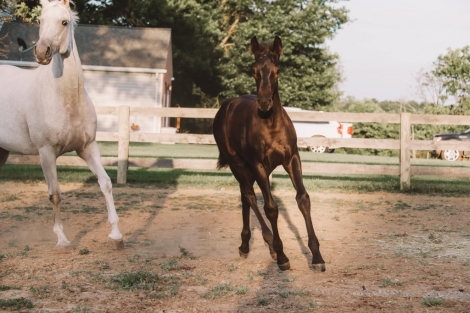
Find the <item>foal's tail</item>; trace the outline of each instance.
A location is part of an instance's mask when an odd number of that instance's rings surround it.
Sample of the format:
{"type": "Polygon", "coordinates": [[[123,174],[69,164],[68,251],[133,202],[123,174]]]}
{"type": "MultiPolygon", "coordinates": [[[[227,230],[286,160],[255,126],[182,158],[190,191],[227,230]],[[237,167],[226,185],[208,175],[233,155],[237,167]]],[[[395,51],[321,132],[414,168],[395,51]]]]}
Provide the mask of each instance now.
{"type": "Polygon", "coordinates": [[[219,155],[217,165],[217,169],[220,169],[228,167],[229,164],[228,164],[227,160],[223,157],[222,153],[219,152],[219,155]]]}

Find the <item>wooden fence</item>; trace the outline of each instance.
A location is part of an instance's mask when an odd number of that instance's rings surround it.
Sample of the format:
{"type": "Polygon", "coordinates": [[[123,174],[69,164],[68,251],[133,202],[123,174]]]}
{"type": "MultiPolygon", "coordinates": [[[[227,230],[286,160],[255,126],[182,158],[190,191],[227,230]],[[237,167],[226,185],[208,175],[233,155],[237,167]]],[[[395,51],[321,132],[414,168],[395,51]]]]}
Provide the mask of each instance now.
{"type": "MultiPolygon", "coordinates": [[[[293,121],[326,121],[335,120],[341,122],[358,122],[395,123],[400,124],[400,139],[364,139],[358,138],[340,139],[316,137],[308,138],[298,138],[298,146],[315,146],[322,145],[332,147],[386,149],[393,149],[400,150],[399,165],[379,165],[311,163],[303,162],[303,171],[318,173],[396,175],[400,176],[400,188],[404,190],[410,188],[410,180],[412,175],[429,175],[470,177],[470,168],[415,166],[411,166],[411,150],[443,150],[447,149],[464,150],[470,150],[470,142],[421,140],[411,140],[411,124],[454,125],[470,125],[470,116],[432,115],[421,115],[406,113],[397,114],[377,113],[337,113],[315,112],[288,112],[293,121]]],[[[151,116],[183,118],[214,118],[218,109],[176,108],[140,108],[124,106],[119,107],[96,107],[97,114],[114,114],[119,116],[119,132],[97,132],[97,141],[118,141],[118,157],[102,157],[102,161],[105,166],[118,166],[118,172],[117,183],[122,184],[126,183],[128,166],[167,168],[206,169],[215,169],[216,160],[186,159],[129,158],[129,142],[168,142],[198,144],[216,144],[212,135],[176,133],[143,133],[130,131],[130,116],[151,116]]],[[[12,164],[39,164],[39,156],[31,156],[11,155],[7,163],[12,164]]],[[[62,156],[57,159],[57,165],[67,165],[86,166],[85,162],[78,157],[62,156]]]]}

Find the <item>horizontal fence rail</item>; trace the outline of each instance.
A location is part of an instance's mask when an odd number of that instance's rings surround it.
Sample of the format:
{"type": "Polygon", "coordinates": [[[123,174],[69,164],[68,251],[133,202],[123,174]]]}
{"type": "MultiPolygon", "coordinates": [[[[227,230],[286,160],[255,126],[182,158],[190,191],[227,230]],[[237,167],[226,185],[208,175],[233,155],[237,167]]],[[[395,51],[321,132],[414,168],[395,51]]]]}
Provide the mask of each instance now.
{"type": "MultiPolygon", "coordinates": [[[[400,158],[399,165],[378,165],[311,163],[304,162],[302,166],[305,173],[345,174],[372,174],[400,176],[400,189],[410,189],[410,176],[415,175],[431,175],[465,177],[470,177],[470,168],[429,167],[425,166],[411,166],[410,150],[445,150],[450,149],[470,151],[470,142],[453,141],[411,140],[411,133],[411,124],[449,125],[470,125],[470,116],[430,115],[422,115],[406,113],[397,114],[377,113],[344,113],[322,112],[287,112],[293,121],[332,121],[359,123],[394,123],[400,125],[400,139],[374,139],[354,138],[346,139],[317,137],[307,138],[298,138],[298,146],[320,146],[352,148],[389,149],[400,150],[400,158]]],[[[127,168],[131,166],[141,167],[193,169],[215,169],[217,160],[195,159],[177,159],[137,158],[129,157],[129,142],[163,143],[168,142],[191,144],[215,144],[214,136],[203,134],[169,133],[151,133],[131,132],[130,125],[130,116],[149,116],[183,118],[200,118],[213,119],[218,109],[184,108],[148,108],[121,106],[117,107],[95,107],[97,114],[115,115],[119,117],[119,132],[97,132],[96,141],[118,141],[118,157],[102,157],[103,166],[118,166],[118,183],[126,183],[127,177],[127,168]]],[[[38,156],[11,155],[8,160],[8,164],[40,164],[38,156]]],[[[57,165],[86,166],[85,162],[78,157],[72,156],[60,156],[57,161],[57,165]]],[[[276,172],[283,171],[283,168],[276,168],[276,172]]]]}

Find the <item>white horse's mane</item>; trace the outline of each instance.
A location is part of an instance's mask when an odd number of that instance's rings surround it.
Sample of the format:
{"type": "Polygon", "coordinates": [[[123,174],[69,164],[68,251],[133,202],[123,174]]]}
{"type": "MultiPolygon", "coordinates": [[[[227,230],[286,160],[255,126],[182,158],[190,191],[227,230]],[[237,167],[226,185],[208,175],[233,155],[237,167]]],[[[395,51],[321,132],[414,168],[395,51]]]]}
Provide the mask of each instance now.
{"type": "Polygon", "coordinates": [[[47,1],[42,2],[43,9],[45,8],[43,3],[46,3],[46,7],[55,6],[60,6],[64,9],[66,10],[69,15],[71,24],[74,29],[75,29],[77,25],[79,20],[78,13],[70,8],[70,5],[75,3],[72,1],[68,1],[69,5],[65,5],[63,1],[61,0],[55,0],[49,1],[45,0],[47,1]]]}

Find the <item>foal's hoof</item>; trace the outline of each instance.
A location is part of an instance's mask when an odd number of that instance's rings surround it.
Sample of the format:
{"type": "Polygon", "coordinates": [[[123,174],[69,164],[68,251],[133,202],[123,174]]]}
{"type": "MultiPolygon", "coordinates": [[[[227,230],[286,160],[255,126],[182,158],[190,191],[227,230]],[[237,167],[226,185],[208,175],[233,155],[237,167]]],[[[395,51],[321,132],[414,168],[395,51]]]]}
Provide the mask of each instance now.
{"type": "Polygon", "coordinates": [[[310,269],[314,272],[324,272],[326,271],[325,264],[323,263],[319,264],[309,264],[310,269]]]}
{"type": "Polygon", "coordinates": [[[240,250],[239,249],[239,253],[240,257],[246,259],[248,257],[249,253],[245,253],[240,250]]]}
{"type": "Polygon", "coordinates": [[[272,253],[270,254],[273,260],[277,260],[277,254],[276,253],[272,253]]]}
{"type": "Polygon", "coordinates": [[[280,264],[278,265],[280,270],[284,271],[290,269],[290,264],[291,263],[287,262],[283,264],[280,264]]]}
{"type": "Polygon", "coordinates": [[[123,250],[124,248],[124,243],[122,239],[118,240],[117,240],[110,238],[109,237],[108,243],[111,248],[117,250],[123,250]]]}

